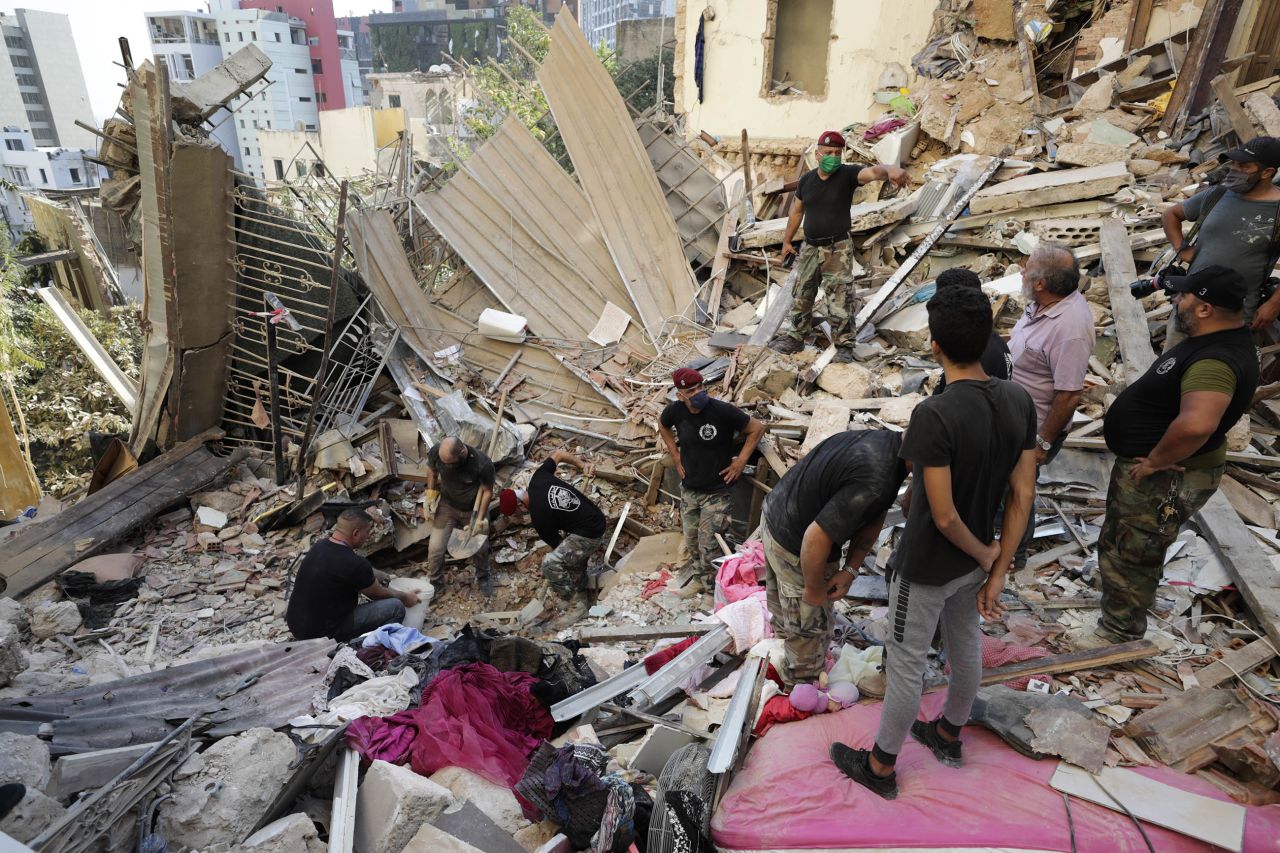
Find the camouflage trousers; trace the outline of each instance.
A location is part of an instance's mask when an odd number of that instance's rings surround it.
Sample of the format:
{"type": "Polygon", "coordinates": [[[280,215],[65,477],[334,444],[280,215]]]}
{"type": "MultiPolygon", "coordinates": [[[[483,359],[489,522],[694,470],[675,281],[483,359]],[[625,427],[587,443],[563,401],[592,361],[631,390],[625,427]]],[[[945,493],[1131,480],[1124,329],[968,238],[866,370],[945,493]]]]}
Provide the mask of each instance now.
{"type": "Polygon", "coordinates": [[[681,497],[682,502],[681,517],[686,550],[690,559],[690,564],[709,590],[714,581],[715,568],[711,561],[723,555],[715,537],[715,533],[726,535],[730,530],[732,518],[732,500],[729,490],[711,493],[696,492],[690,489],[683,489],[681,497]]]}
{"type": "Polygon", "coordinates": [[[541,564],[541,570],[550,587],[560,598],[568,600],[585,590],[588,560],[603,540],[598,538],[594,539],[575,534],[569,534],[563,538],[559,545],[544,557],[541,564]]]}
{"type": "Polygon", "coordinates": [[[1180,527],[1210,499],[1217,489],[1224,467],[1177,472],[1161,471],[1136,484],[1129,474],[1137,460],[1118,457],[1112,468],[1105,518],[1098,544],[1103,596],[1099,629],[1121,641],[1140,639],[1146,631],[1147,615],[1163,572],[1164,554],[1176,538],[1180,527]]]}
{"type": "Polygon", "coordinates": [[[807,243],[800,249],[796,262],[797,267],[792,305],[789,318],[792,329],[788,334],[798,340],[804,340],[811,328],[815,301],[820,286],[825,294],[825,303],[821,308],[821,316],[830,322],[836,343],[840,345],[852,345],[854,341],[853,325],[859,306],[854,294],[852,270],[853,259],[852,240],[846,239],[830,245],[816,246],[807,243]]]}
{"type": "MultiPolygon", "coordinates": [[[[804,580],[799,557],[783,548],[773,538],[763,520],[760,527],[766,566],[766,585],[767,603],[774,633],[784,641],[784,660],[779,674],[788,689],[796,684],[815,681],[825,668],[825,658],[832,639],[832,606],[830,601],[819,607],[803,602],[804,580]]],[[[836,572],[837,564],[833,562],[826,566],[825,574],[828,579],[836,572]]]]}

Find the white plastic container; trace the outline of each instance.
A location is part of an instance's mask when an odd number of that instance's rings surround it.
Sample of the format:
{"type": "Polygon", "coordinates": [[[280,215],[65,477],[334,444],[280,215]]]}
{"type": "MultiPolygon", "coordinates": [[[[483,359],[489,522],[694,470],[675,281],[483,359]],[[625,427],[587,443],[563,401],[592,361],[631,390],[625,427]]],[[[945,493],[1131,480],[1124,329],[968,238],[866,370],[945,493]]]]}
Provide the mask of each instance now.
{"type": "Polygon", "coordinates": [[[526,335],[527,321],[524,317],[488,308],[481,313],[478,322],[478,331],[483,335],[492,339],[516,343],[523,342],[526,335]]]}
{"type": "Polygon", "coordinates": [[[405,592],[412,592],[418,595],[419,603],[413,607],[408,608],[402,624],[406,626],[421,630],[427,613],[434,594],[434,587],[427,579],[397,577],[392,579],[389,584],[389,589],[405,592]]]}

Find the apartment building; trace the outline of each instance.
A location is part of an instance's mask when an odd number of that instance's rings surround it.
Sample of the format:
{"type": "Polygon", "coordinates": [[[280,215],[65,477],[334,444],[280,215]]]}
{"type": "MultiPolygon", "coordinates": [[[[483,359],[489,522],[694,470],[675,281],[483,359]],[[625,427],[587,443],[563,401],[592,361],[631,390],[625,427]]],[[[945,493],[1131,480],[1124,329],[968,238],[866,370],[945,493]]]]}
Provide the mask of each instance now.
{"type": "Polygon", "coordinates": [[[16,127],[30,131],[37,146],[94,149],[96,137],[74,123],[79,120],[91,126],[95,124],[86,86],[68,17],[62,14],[17,8],[12,14],[0,13],[0,26],[4,39],[4,49],[0,51],[0,127],[16,127]]]}
{"type": "Polygon", "coordinates": [[[579,0],[580,12],[579,23],[589,43],[594,47],[604,43],[611,51],[617,48],[617,24],[623,20],[670,17],[675,15],[675,0],[579,0]]]}
{"type": "Polygon", "coordinates": [[[35,191],[64,191],[85,190],[100,186],[103,170],[86,157],[94,155],[92,151],[51,146],[38,146],[32,131],[13,125],[0,127],[0,177],[6,184],[0,186],[0,212],[10,242],[14,243],[34,224],[23,194],[35,191]]]}

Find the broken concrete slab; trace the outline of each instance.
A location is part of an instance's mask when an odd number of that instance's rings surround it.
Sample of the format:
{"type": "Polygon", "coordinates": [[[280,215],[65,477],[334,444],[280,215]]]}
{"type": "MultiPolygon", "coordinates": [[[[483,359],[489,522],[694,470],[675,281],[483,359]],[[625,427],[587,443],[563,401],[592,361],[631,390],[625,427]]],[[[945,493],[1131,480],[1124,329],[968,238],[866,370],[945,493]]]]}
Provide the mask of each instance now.
{"type": "Polygon", "coordinates": [[[1125,160],[1127,156],[1126,149],[1117,145],[1092,142],[1075,143],[1069,142],[1064,142],[1057,147],[1055,162],[1066,165],[1089,167],[1125,160]]]}
{"type": "Polygon", "coordinates": [[[250,836],[241,846],[242,850],[257,853],[325,853],[329,846],[320,840],[315,824],[306,814],[294,813],[270,823],[250,836]]]}
{"type": "Polygon", "coordinates": [[[0,622],[8,622],[18,629],[19,633],[24,634],[29,633],[30,623],[30,611],[25,605],[9,597],[0,598],[0,622]]]}
{"type": "MultiPolygon", "coordinates": [[[[902,221],[915,212],[922,194],[918,191],[905,197],[865,202],[851,206],[851,234],[869,231],[902,221]]],[[[740,234],[739,248],[744,250],[780,245],[783,241],[788,223],[787,216],[758,222],[740,234]]],[[[798,245],[803,238],[803,226],[797,232],[793,241],[798,245]]]]}
{"type": "Polygon", "coordinates": [[[640,770],[655,776],[659,776],[673,753],[677,750],[697,740],[693,736],[683,731],[661,725],[654,725],[646,734],[630,764],[631,769],[640,770]]]}
{"type": "Polygon", "coordinates": [[[4,687],[12,682],[27,669],[28,663],[21,641],[19,629],[11,623],[4,621],[0,621],[0,687],[4,687]]]}
{"type": "Polygon", "coordinates": [[[1246,112],[1255,125],[1261,128],[1266,136],[1280,136],[1280,109],[1273,98],[1265,92],[1254,92],[1246,97],[1243,103],[1246,112]]]}
{"type": "Polygon", "coordinates": [[[1093,167],[1061,170],[1024,176],[986,187],[974,195],[969,208],[973,214],[1005,211],[1097,197],[1111,194],[1132,182],[1132,177],[1123,161],[1093,167]]]}
{"type": "Polygon", "coordinates": [[[60,634],[70,635],[80,628],[83,620],[76,604],[70,601],[47,601],[39,604],[33,609],[31,617],[31,634],[38,639],[48,639],[60,634]]]}
{"type": "Polygon", "coordinates": [[[0,783],[18,782],[32,788],[44,791],[48,788],[52,771],[48,745],[38,737],[7,732],[0,732],[0,783]]]}
{"type": "Polygon", "coordinates": [[[409,841],[402,849],[404,853],[484,853],[486,852],[453,836],[429,824],[423,824],[409,841]]]}
{"type": "Polygon", "coordinates": [[[1024,720],[1035,736],[1031,740],[1032,749],[1045,754],[1056,755],[1093,773],[1100,773],[1104,766],[1104,760],[1109,741],[1109,729],[1097,721],[1061,708],[1046,707],[1031,711],[1024,720]]]}
{"type": "Polygon", "coordinates": [[[818,377],[817,384],[819,388],[842,399],[861,399],[870,397],[876,382],[875,374],[861,365],[853,362],[829,364],[818,377]]]}
{"type": "MultiPolygon", "coordinates": [[[[432,822],[433,826],[459,840],[489,853],[523,853],[524,848],[512,835],[501,828],[487,815],[472,803],[466,802],[447,810],[432,822]]],[[[525,829],[533,828],[537,825],[529,825],[525,829]]]]}
{"type": "Polygon", "coordinates": [[[889,316],[876,325],[876,332],[895,345],[917,352],[927,351],[929,338],[927,304],[923,302],[912,302],[889,316]]]}
{"type": "Polygon", "coordinates": [[[544,820],[536,824],[532,824],[516,833],[513,839],[528,853],[535,853],[550,841],[559,835],[560,828],[558,824],[550,820],[544,820]]]}
{"type": "Polygon", "coordinates": [[[456,802],[451,791],[405,767],[377,760],[372,763],[359,787],[356,814],[354,848],[357,853],[400,853],[423,824],[433,821],[456,802]]]}
{"type": "Polygon", "coordinates": [[[644,574],[656,571],[661,565],[675,563],[680,559],[680,551],[683,544],[683,534],[678,531],[669,531],[651,536],[642,537],[633,549],[619,561],[616,567],[617,571],[604,581],[603,588],[606,591],[614,586],[622,576],[639,573],[644,574]]]}
{"type": "Polygon", "coordinates": [[[522,809],[511,790],[491,782],[468,770],[456,767],[447,767],[437,771],[429,780],[451,791],[459,801],[472,803],[510,835],[530,823],[523,816],[522,809]]]}
{"type": "Polygon", "coordinates": [[[60,804],[35,788],[27,787],[23,798],[0,822],[0,833],[5,834],[24,844],[31,841],[53,823],[63,817],[67,810],[60,804]]]}

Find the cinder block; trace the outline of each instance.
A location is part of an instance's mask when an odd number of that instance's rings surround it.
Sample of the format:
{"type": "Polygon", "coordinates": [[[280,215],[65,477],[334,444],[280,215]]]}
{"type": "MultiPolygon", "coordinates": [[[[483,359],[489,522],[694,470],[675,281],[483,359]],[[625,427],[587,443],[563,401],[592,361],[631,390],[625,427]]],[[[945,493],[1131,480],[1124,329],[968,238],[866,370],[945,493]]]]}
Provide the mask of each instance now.
{"type": "Polygon", "coordinates": [[[356,853],[402,853],[420,827],[434,820],[456,802],[452,792],[406,767],[397,766],[383,761],[374,761],[359,788],[357,801],[354,846],[356,853]]]}

